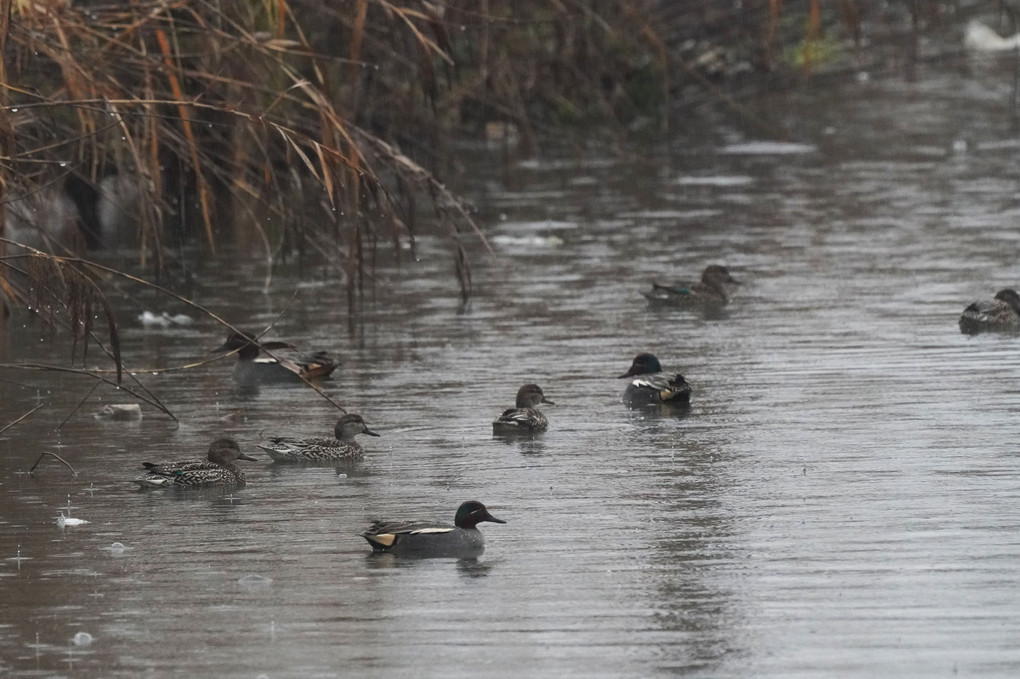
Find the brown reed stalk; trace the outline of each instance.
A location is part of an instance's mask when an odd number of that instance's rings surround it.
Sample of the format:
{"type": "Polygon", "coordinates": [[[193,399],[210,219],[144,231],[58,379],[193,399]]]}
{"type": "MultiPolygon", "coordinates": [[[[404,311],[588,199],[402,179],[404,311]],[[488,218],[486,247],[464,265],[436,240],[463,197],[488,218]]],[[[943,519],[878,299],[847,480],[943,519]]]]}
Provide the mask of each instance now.
{"type": "MultiPolygon", "coordinates": [[[[818,0],[794,6],[777,0],[755,0],[731,11],[711,2],[665,3],[660,0],[536,0],[532,2],[369,0],[266,0],[243,2],[136,0],[130,3],[56,0],[18,3],[0,1],[0,84],[0,190],[8,203],[73,176],[95,184],[112,172],[138,177],[139,262],[163,271],[168,230],[198,222],[206,249],[213,254],[230,238],[257,244],[272,256],[294,247],[329,258],[343,271],[342,285],[360,286],[376,244],[391,242],[394,258],[423,226],[421,204],[458,205],[433,222],[447,233],[457,272],[471,252],[462,236],[471,233],[484,242],[482,232],[444,175],[447,133],[482,134],[492,122],[519,133],[525,148],[560,125],[610,124],[617,131],[638,116],[658,117],[665,130],[677,74],[682,80],[694,70],[676,56],[676,39],[712,20],[721,34],[727,23],[749,26],[771,55],[786,17],[806,13],[802,63],[810,67],[827,8],[818,0]]],[[[856,0],[839,0],[846,23],[860,23],[856,0]]]]}

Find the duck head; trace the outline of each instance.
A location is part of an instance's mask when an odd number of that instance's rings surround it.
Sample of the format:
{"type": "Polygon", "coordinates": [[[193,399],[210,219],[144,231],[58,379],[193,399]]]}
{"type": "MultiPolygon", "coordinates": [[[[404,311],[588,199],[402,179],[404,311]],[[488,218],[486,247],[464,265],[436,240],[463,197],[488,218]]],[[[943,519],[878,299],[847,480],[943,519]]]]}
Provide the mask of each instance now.
{"type": "Polygon", "coordinates": [[[721,265],[713,265],[706,266],[701,279],[704,284],[716,287],[725,284],[740,284],[740,281],[734,279],[725,267],[721,265]]]}
{"type": "Polygon", "coordinates": [[[255,339],[257,333],[231,331],[224,343],[209,353],[221,353],[233,351],[237,351],[240,360],[254,360],[263,349],[270,351],[281,349],[294,349],[293,345],[278,341],[260,342],[255,339]]]}
{"type": "Polygon", "coordinates": [[[631,366],[627,372],[618,377],[623,378],[640,375],[663,372],[660,362],[653,354],[647,353],[641,353],[636,356],[633,361],[631,366]]]}
{"type": "Polygon", "coordinates": [[[243,453],[234,439],[226,438],[221,438],[213,441],[210,445],[207,458],[211,462],[225,466],[231,464],[238,459],[250,461],[257,461],[257,459],[243,453]]]}
{"type": "Polygon", "coordinates": [[[455,525],[460,528],[467,529],[472,529],[476,527],[478,523],[486,521],[496,523],[505,524],[505,521],[492,516],[481,502],[475,501],[468,501],[461,504],[455,516],[455,525]]]}
{"type": "Polygon", "coordinates": [[[995,299],[1000,300],[1006,303],[1016,312],[1020,315],[1020,296],[1015,290],[1006,288],[999,291],[995,294],[995,299]]]}
{"type": "Polygon", "coordinates": [[[525,384],[519,390],[516,397],[516,408],[528,408],[536,406],[541,403],[545,403],[551,405],[555,405],[555,403],[545,397],[541,388],[536,384],[525,384]]]}
{"type": "Polygon", "coordinates": [[[378,437],[379,434],[369,429],[360,415],[354,414],[346,414],[340,418],[335,426],[334,434],[337,439],[347,441],[352,441],[357,434],[365,434],[378,437]]]}

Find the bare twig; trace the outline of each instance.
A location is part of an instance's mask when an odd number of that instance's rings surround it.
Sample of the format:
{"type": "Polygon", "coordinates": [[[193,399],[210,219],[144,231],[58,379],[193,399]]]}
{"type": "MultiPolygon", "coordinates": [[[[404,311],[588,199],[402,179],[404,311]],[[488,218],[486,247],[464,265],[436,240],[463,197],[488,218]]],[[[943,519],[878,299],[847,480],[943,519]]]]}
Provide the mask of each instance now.
{"type": "Polygon", "coordinates": [[[38,405],[26,413],[10,423],[5,426],[0,430],[0,434],[2,434],[15,425],[22,421],[41,408],[46,404],[43,403],[38,405]]]}
{"type": "Polygon", "coordinates": [[[54,457],[66,466],[72,473],[73,477],[77,477],[79,475],[76,471],[68,462],[58,455],[48,451],[43,451],[40,455],[29,471],[29,475],[32,475],[36,468],[42,460],[44,456],[49,455],[54,457]]]}
{"type": "Polygon", "coordinates": [[[96,390],[101,383],[97,380],[92,386],[87,393],[71,411],[64,420],[60,422],[56,429],[60,430],[63,426],[81,407],[96,390]]]}
{"type": "Polygon", "coordinates": [[[26,363],[28,364],[0,364],[0,369],[51,372],[61,372],[87,376],[128,393],[139,400],[163,412],[173,420],[178,422],[178,419],[168,408],[158,401],[145,396],[124,385],[119,385],[108,379],[98,372],[85,369],[67,368],[66,367],[26,363]]]}

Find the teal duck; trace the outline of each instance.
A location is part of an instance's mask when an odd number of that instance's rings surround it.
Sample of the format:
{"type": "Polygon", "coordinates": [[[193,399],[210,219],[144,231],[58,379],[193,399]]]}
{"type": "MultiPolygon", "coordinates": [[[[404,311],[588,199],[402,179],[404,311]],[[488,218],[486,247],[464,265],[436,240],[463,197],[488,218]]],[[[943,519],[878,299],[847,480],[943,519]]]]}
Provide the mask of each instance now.
{"type": "Polygon", "coordinates": [[[983,332],[993,332],[1020,333],[1020,296],[1015,290],[1006,288],[997,292],[993,300],[987,301],[977,301],[969,305],[964,311],[959,321],[959,326],[962,333],[967,334],[977,334],[983,332]]]}
{"type": "Polygon", "coordinates": [[[211,442],[206,461],[180,461],[156,463],[142,463],[147,472],[144,476],[134,481],[144,488],[194,488],[243,486],[247,482],[243,471],[234,464],[237,459],[252,461],[258,460],[241,452],[237,443],[230,438],[221,438],[211,442]]]}
{"type": "Polygon", "coordinates": [[[516,397],[516,407],[505,410],[493,423],[493,433],[500,435],[544,432],[548,427],[548,420],[535,406],[544,403],[551,405],[556,405],[546,398],[541,388],[535,384],[525,384],[519,390],[516,397]]]}
{"type": "Polygon", "coordinates": [[[454,526],[415,521],[377,521],[359,535],[368,541],[375,553],[384,552],[407,556],[471,558],[479,556],[484,550],[484,539],[476,524],[485,521],[504,524],[503,520],[493,517],[482,503],[477,501],[468,501],[461,504],[456,513],[454,526]]]}
{"type": "Polygon", "coordinates": [[[667,403],[675,405],[689,405],[692,389],[681,374],[664,373],[658,358],[649,353],[642,353],[635,356],[630,369],[619,378],[633,377],[626,387],[623,397],[624,402],[630,405],[643,405],[657,403],[667,403]]]}
{"type": "Polygon", "coordinates": [[[255,340],[256,333],[245,333],[231,332],[224,343],[211,352],[216,353],[236,351],[238,356],[234,374],[238,382],[244,384],[262,384],[284,382],[311,381],[328,377],[337,368],[337,361],[326,353],[322,351],[300,356],[289,356],[286,352],[294,349],[293,345],[283,342],[275,341],[263,342],[255,340]],[[275,356],[259,356],[263,349],[272,352],[275,356]]]}
{"type": "Polygon", "coordinates": [[[705,269],[699,282],[689,282],[679,281],[667,284],[654,283],[651,291],[643,294],[651,305],[694,307],[701,306],[723,306],[728,303],[727,286],[741,283],[732,277],[728,270],[722,265],[709,265],[705,269]]]}
{"type": "Polygon", "coordinates": [[[377,437],[379,434],[369,429],[360,415],[354,414],[346,414],[339,419],[334,428],[335,438],[319,437],[300,439],[284,437],[271,437],[268,444],[257,446],[268,453],[275,463],[312,463],[333,464],[341,462],[350,462],[360,460],[364,454],[362,447],[354,439],[359,433],[377,437]]]}

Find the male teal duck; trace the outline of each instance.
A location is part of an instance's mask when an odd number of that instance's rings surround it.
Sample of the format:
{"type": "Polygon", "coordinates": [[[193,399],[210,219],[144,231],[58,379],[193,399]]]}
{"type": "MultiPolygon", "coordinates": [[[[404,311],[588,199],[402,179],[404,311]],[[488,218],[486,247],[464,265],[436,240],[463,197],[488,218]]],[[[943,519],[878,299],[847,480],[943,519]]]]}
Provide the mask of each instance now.
{"type": "Polygon", "coordinates": [[[359,535],[368,541],[375,553],[385,552],[408,556],[469,558],[479,556],[484,550],[484,538],[476,526],[483,521],[505,524],[503,520],[493,517],[482,503],[477,501],[468,501],[461,504],[456,513],[454,526],[415,521],[377,521],[359,535]]]}
{"type": "Polygon", "coordinates": [[[142,463],[147,472],[143,477],[134,480],[143,488],[194,488],[243,486],[247,482],[243,471],[234,464],[237,459],[257,461],[255,458],[242,453],[235,441],[228,438],[221,438],[211,442],[206,461],[180,461],[156,463],[142,463]]]}
{"type": "Polygon", "coordinates": [[[361,434],[379,437],[379,434],[369,429],[361,416],[356,414],[346,414],[339,419],[334,428],[335,438],[319,437],[300,439],[284,437],[271,437],[267,445],[258,445],[277,463],[311,463],[332,464],[360,460],[364,454],[363,448],[355,440],[356,435],[361,434]]]}
{"type": "Polygon", "coordinates": [[[1006,288],[997,292],[994,299],[990,301],[977,301],[969,305],[964,311],[959,321],[960,331],[965,334],[977,334],[983,332],[993,332],[1020,333],[1020,296],[1015,290],[1006,288]]]}
{"type": "Polygon", "coordinates": [[[649,353],[642,353],[635,356],[630,369],[619,378],[633,377],[625,389],[623,400],[629,405],[644,405],[656,403],[667,403],[675,405],[688,405],[693,390],[681,374],[664,373],[658,358],[649,353]]]}
{"type": "Polygon", "coordinates": [[[493,423],[493,433],[500,435],[527,434],[542,432],[548,428],[547,417],[534,407],[542,403],[555,405],[553,401],[548,400],[539,386],[535,384],[525,384],[519,390],[516,397],[516,407],[505,410],[493,423]]]}
{"type": "Polygon", "coordinates": [[[712,264],[706,267],[699,282],[690,282],[678,281],[668,284],[654,283],[651,291],[643,294],[651,305],[692,307],[703,306],[723,306],[728,303],[727,286],[739,284],[738,280],[734,279],[724,266],[712,264]]]}
{"type": "Polygon", "coordinates": [[[237,351],[238,359],[235,369],[235,378],[240,384],[252,385],[306,380],[311,381],[328,377],[336,369],[337,361],[322,351],[307,355],[292,357],[283,352],[294,349],[293,345],[283,342],[275,341],[263,342],[255,340],[256,333],[245,333],[231,332],[224,343],[211,352],[216,353],[237,351]],[[274,351],[275,357],[259,356],[262,350],[274,351]]]}

